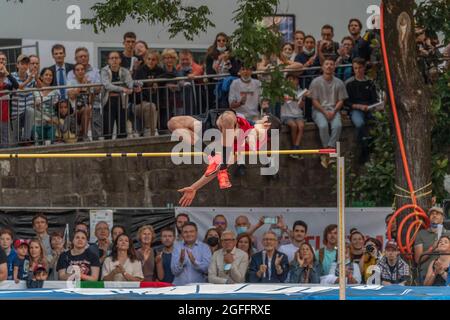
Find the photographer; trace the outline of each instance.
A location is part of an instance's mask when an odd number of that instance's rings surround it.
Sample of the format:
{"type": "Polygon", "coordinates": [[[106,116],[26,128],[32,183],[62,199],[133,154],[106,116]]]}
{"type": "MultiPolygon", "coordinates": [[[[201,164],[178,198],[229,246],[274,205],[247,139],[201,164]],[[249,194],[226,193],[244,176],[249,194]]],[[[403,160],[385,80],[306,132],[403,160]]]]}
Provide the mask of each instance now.
{"type": "Polygon", "coordinates": [[[377,265],[381,258],[382,245],[380,241],[374,238],[366,239],[363,251],[363,256],[360,261],[359,264],[362,275],[363,280],[364,284],[367,280],[367,278],[371,276],[369,269],[370,266],[377,265]]]}
{"type": "Polygon", "coordinates": [[[393,240],[387,242],[385,249],[385,254],[378,263],[377,265],[380,269],[381,273],[381,283],[383,286],[392,285],[405,285],[410,279],[410,269],[407,263],[399,256],[400,252],[397,243],[393,240]]]}

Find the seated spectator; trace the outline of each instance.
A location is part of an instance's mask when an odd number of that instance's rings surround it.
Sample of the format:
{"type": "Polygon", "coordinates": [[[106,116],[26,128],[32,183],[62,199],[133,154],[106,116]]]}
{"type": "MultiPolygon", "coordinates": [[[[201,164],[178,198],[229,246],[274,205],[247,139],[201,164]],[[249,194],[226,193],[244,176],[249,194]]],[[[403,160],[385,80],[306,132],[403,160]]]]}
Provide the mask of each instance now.
{"type": "Polygon", "coordinates": [[[189,215],[185,213],[181,213],[177,215],[175,219],[175,225],[177,232],[177,236],[176,241],[179,242],[183,242],[182,229],[183,225],[190,221],[189,215]]]}
{"type": "Polygon", "coordinates": [[[97,239],[96,243],[90,245],[89,250],[95,254],[99,259],[99,260],[102,265],[107,256],[109,256],[111,252],[112,246],[110,239],[110,232],[108,223],[104,221],[99,221],[95,226],[95,236],[97,239]]]}
{"type": "Polygon", "coordinates": [[[114,242],[116,240],[119,235],[126,233],[125,227],[121,225],[114,225],[112,229],[111,228],[111,232],[112,242],[114,242]]]}
{"type": "Polygon", "coordinates": [[[75,270],[74,267],[78,267],[81,275],[80,280],[83,281],[98,281],[99,277],[101,263],[97,255],[90,250],[85,249],[88,243],[88,235],[83,231],[80,230],[75,232],[72,243],[74,248],[61,254],[57,264],[57,271],[59,275],[59,280],[68,280],[75,270]]]}
{"type": "Polygon", "coordinates": [[[428,213],[430,220],[430,226],[427,230],[423,229],[418,232],[416,239],[414,243],[414,257],[415,261],[418,265],[419,275],[419,280],[421,284],[429,268],[430,263],[434,260],[435,256],[428,254],[432,253],[438,242],[438,237],[439,229],[442,228],[441,236],[442,235],[450,236],[450,232],[444,228],[443,224],[444,220],[444,213],[441,207],[433,207],[429,209],[428,213]]]}
{"type": "Polygon", "coordinates": [[[2,249],[6,256],[7,260],[7,280],[13,280],[14,262],[15,259],[17,255],[16,252],[13,247],[13,232],[9,229],[5,228],[0,230],[0,249],[1,251],[2,249]]]}
{"type": "Polygon", "coordinates": [[[353,73],[353,70],[351,64],[353,59],[352,55],[352,51],[354,46],[354,41],[351,37],[347,36],[342,39],[340,48],[338,51],[339,56],[336,61],[336,76],[343,81],[345,81],[351,77],[353,73]],[[351,66],[343,66],[341,65],[349,65],[351,66]]]}
{"type": "Polygon", "coordinates": [[[27,240],[19,239],[14,242],[14,246],[16,251],[16,257],[14,261],[13,272],[13,279],[15,283],[19,283],[20,280],[28,280],[29,264],[29,260],[28,256],[29,248],[29,244],[27,240]]]}
{"type": "Polygon", "coordinates": [[[137,257],[132,241],[128,235],[124,234],[120,234],[116,239],[113,244],[111,256],[106,258],[102,268],[102,280],[109,281],[130,281],[139,282],[144,279],[142,264],[137,257]]]}
{"type": "Polygon", "coordinates": [[[213,255],[208,270],[208,282],[216,284],[225,284],[244,283],[247,270],[249,263],[249,257],[245,252],[235,247],[237,243],[235,234],[231,231],[224,231],[221,236],[222,249],[217,250],[213,255]]]}
{"type": "Polygon", "coordinates": [[[300,283],[304,284],[309,283],[317,284],[320,283],[321,269],[321,265],[316,259],[314,254],[314,250],[310,244],[303,242],[300,247],[295,254],[295,257],[292,261],[290,265],[289,279],[288,283],[300,283]]]}
{"type": "MultiPolygon", "coordinates": [[[[287,80],[293,85],[295,92],[295,96],[293,97],[285,96],[285,101],[281,108],[281,120],[283,124],[288,126],[290,130],[291,134],[291,138],[292,150],[300,150],[300,146],[303,135],[305,122],[304,110],[305,104],[305,95],[299,99],[297,97],[303,90],[299,87],[299,80],[297,76],[293,74],[287,74],[287,80]]],[[[298,155],[289,155],[293,158],[298,159],[301,157],[298,155]]]]}
{"type": "MultiPolygon", "coordinates": [[[[98,140],[103,134],[103,123],[102,110],[101,89],[100,85],[99,87],[93,87],[90,89],[90,93],[93,94],[93,101],[91,101],[93,106],[92,115],[92,121],[91,125],[92,135],[93,140],[98,140]]],[[[100,71],[96,68],[92,67],[89,62],[89,50],[83,47],[75,49],[75,59],[77,64],[82,64],[84,67],[84,71],[86,78],[86,83],[95,84],[100,84],[102,83],[100,75],[100,71]]],[[[72,82],[76,77],[73,69],[67,76],[68,84],[73,83],[77,84],[77,82],[72,82]]],[[[83,123],[83,119],[81,117],[77,117],[79,122],[83,123]]]]}
{"type": "Polygon", "coordinates": [[[103,122],[105,139],[111,139],[114,126],[116,123],[117,133],[117,138],[127,138],[127,130],[126,126],[129,95],[133,93],[133,92],[140,93],[142,89],[137,86],[133,91],[134,83],[130,72],[127,68],[121,67],[121,56],[117,51],[109,52],[108,61],[108,65],[101,70],[101,79],[104,86],[103,91],[103,97],[102,101],[103,107],[103,122]],[[125,86],[112,84],[117,82],[125,83],[125,86]]]}
{"type": "Polygon", "coordinates": [[[253,123],[260,117],[259,106],[261,95],[261,82],[251,77],[252,73],[252,69],[248,67],[242,66],[240,69],[240,78],[233,81],[230,88],[229,97],[229,104],[231,109],[245,117],[249,121],[253,123]]]}
{"type": "Polygon", "coordinates": [[[205,283],[206,281],[205,275],[207,273],[211,258],[211,251],[207,245],[198,240],[198,232],[197,225],[191,221],[183,225],[182,230],[183,242],[176,244],[172,255],[171,268],[174,278],[173,284],[178,286],[193,283],[205,283]]]}
{"type": "Polygon", "coordinates": [[[214,252],[220,249],[220,235],[218,231],[215,227],[208,229],[205,235],[204,241],[202,241],[206,244],[207,244],[211,251],[211,254],[214,254],[214,252]]]}
{"type": "MultiPolygon", "coordinates": [[[[345,248],[346,259],[345,264],[346,276],[345,274],[347,284],[361,284],[361,273],[358,264],[351,262],[350,255],[350,244],[346,243],[345,248]]],[[[321,282],[325,284],[339,284],[340,268],[340,264],[334,261],[331,265],[329,273],[321,282]]]]}
{"type": "MultiPolygon", "coordinates": [[[[334,76],[335,68],[335,63],[333,59],[327,58],[324,62],[322,68],[323,72],[323,76],[314,79],[310,87],[311,95],[313,102],[313,118],[319,130],[322,146],[327,149],[336,149],[336,143],[340,138],[342,127],[341,115],[340,112],[343,106],[345,100],[348,96],[344,83],[334,76]],[[329,131],[329,125],[331,125],[331,137],[329,131]]],[[[320,155],[322,167],[327,168],[330,162],[330,157],[325,155],[320,155]]]]}
{"type": "MultiPolygon", "coordinates": [[[[75,110],[76,120],[76,124],[80,126],[78,132],[79,130],[79,136],[82,141],[89,141],[88,137],[88,133],[92,117],[94,94],[94,89],[91,87],[76,87],[68,90],[68,97],[69,97],[72,109],[75,110]]],[[[75,78],[69,81],[69,86],[77,86],[85,84],[90,84],[86,71],[85,67],[82,63],[77,63],[74,67],[74,72],[75,78]]]]}
{"type": "MultiPolygon", "coordinates": [[[[55,140],[55,126],[58,122],[56,116],[56,112],[55,107],[58,102],[60,94],[60,90],[45,89],[47,90],[34,91],[35,109],[35,120],[33,130],[34,138],[39,141],[48,140],[52,142],[55,140]]],[[[39,75],[44,87],[51,87],[54,77],[52,69],[48,68],[44,68],[39,75]]]]}
{"type": "Polygon", "coordinates": [[[37,265],[33,270],[26,282],[27,289],[28,288],[33,288],[31,289],[38,288],[42,288],[44,283],[48,278],[48,271],[44,265],[37,265]]]}
{"type": "Polygon", "coordinates": [[[171,269],[171,263],[172,255],[174,247],[175,239],[175,233],[174,229],[170,228],[166,228],[161,231],[161,241],[163,248],[156,256],[155,260],[156,268],[157,279],[162,282],[168,283],[172,283],[174,279],[174,276],[171,269]]]}
{"type": "Polygon", "coordinates": [[[48,267],[49,275],[49,279],[55,281],[59,280],[58,278],[57,265],[60,255],[65,251],[64,244],[64,235],[60,232],[53,232],[50,236],[50,240],[52,249],[51,256],[52,257],[49,261],[48,267]]]}
{"type": "Polygon", "coordinates": [[[401,258],[397,243],[393,239],[386,244],[384,256],[380,260],[377,265],[380,269],[381,275],[381,283],[383,286],[394,285],[404,285],[409,282],[411,274],[410,273],[410,269],[407,263],[401,258]]]}
{"type": "MultiPolygon", "coordinates": [[[[294,260],[296,254],[301,248],[301,244],[305,243],[305,239],[307,235],[308,226],[303,220],[294,221],[291,242],[292,243],[280,246],[278,250],[283,253],[286,254],[290,263],[294,260]]],[[[314,254],[314,249],[311,253],[314,254]]]]}
{"type": "Polygon", "coordinates": [[[123,43],[124,49],[120,54],[120,66],[126,69],[131,72],[133,71],[133,67],[137,59],[135,56],[135,49],[137,37],[135,33],[133,32],[128,32],[124,34],[123,39],[123,43]]]}
{"type": "Polygon", "coordinates": [[[316,260],[321,264],[322,270],[322,275],[328,275],[332,263],[337,261],[337,224],[332,224],[327,226],[324,230],[323,235],[323,241],[324,247],[316,251],[316,260]]]}
{"type": "MultiPolygon", "coordinates": [[[[154,82],[144,82],[142,89],[142,93],[135,95],[135,101],[136,105],[134,108],[133,113],[136,117],[135,122],[136,128],[139,132],[142,127],[143,128],[144,136],[153,136],[157,134],[157,111],[156,104],[160,102],[158,95],[158,83],[154,82]]],[[[160,78],[165,71],[158,65],[160,57],[157,51],[149,51],[144,58],[144,63],[137,71],[135,75],[135,80],[146,80],[160,78]]]]}
{"type": "Polygon", "coordinates": [[[349,32],[351,37],[354,42],[354,45],[352,51],[352,58],[363,58],[367,63],[370,59],[371,54],[371,50],[370,43],[364,39],[361,35],[362,29],[362,24],[360,20],[355,18],[351,18],[349,22],[348,27],[349,32]]]}
{"type": "Polygon", "coordinates": [[[145,58],[149,50],[148,44],[144,41],[140,40],[136,42],[134,50],[134,55],[136,59],[133,65],[133,76],[145,63],[145,58]]]}
{"type": "Polygon", "coordinates": [[[362,257],[364,252],[364,244],[365,238],[363,234],[356,229],[355,229],[350,232],[350,238],[349,236],[350,244],[350,257],[351,261],[358,264],[362,257]]]}
{"type": "Polygon", "coordinates": [[[353,62],[353,68],[355,75],[346,81],[346,87],[348,94],[348,98],[345,102],[345,105],[351,110],[350,112],[352,121],[356,128],[357,137],[357,141],[361,148],[360,162],[363,163],[367,160],[369,155],[368,144],[368,135],[366,125],[367,121],[372,118],[370,111],[368,107],[374,104],[379,100],[374,82],[365,76],[366,67],[365,66],[366,62],[360,58],[356,58],[353,62]]]}
{"type": "Polygon", "coordinates": [[[250,259],[254,253],[253,244],[251,236],[246,233],[241,233],[237,238],[237,248],[247,253],[250,261],[250,259]]]}
{"type": "Polygon", "coordinates": [[[57,139],[66,143],[74,143],[77,141],[76,132],[76,120],[73,116],[70,111],[69,102],[66,100],[60,100],[57,105],[58,119],[58,123],[56,129],[56,137],[57,139]]]}
{"type": "Polygon", "coordinates": [[[372,274],[370,267],[377,265],[381,258],[382,244],[378,239],[372,238],[368,238],[365,242],[365,246],[363,251],[364,253],[359,263],[360,269],[362,274],[363,282],[365,284],[367,280],[372,274]]]}
{"type": "Polygon", "coordinates": [[[42,213],[37,213],[32,219],[32,226],[38,240],[40,240],[43,246],[44,250],[44,255],[46,255],[50,260],[51,258],[51,253],[52,249],[51,248],[50,237],[48,233],[48,220],[46,216],[42,213]]]}
{"type": "Polygon", "coordinates": [[[28,243],[29,249],[29,255],[27,260],[27,257],[25,260],[25,264],[26,264],[28,260],[29,271],[28,279],[32,278],[34,270],[40,265],[45,267],[47,274],[49,268],[48,257],[46,256],[44,247],[40,239],[33,239],[28,243]]]}
{"type": "Polygon", "coordinates": [[[248,272],[248,282],[253,283],[281,283],[285,282],[289,271],[289,264],[287,256],[276,249],[278,246],[278,242],[277,235],[272,231],[264,232],[263,241],[264,250],[257,253],[252,256],[248,272]]]}
{"type": "Polygon", "coordinates": [[[153,281],[155,277],[155,253],[152,245],[155,239],[155,233],[153,227],[150,225],[145,225],[140,227],[138,231],[138,240],[141,246],[137,251],[137,259],[141,262],[144,276],[144,281],[153,281]]]}
{"type": "MultiPolygon", "coordinates": [[[[0,147],[7,147],[10,142],[11,134],[9,120],[10,122],[10,112],[9,103],[7,99],[9,97],[5,94],[0,93],[0,131],[0,147]]],[[[10,91],[18,89],[19,85],[16,79],[7,71],[6,64],[6,55],[0,51],[0,91],[8,90],[10,91]]]]}
{"type": "Polygon", "coordinates": [[[219,236],[221,235],[223,231],[227,230],[228,224],[227,220],[225,216],[221,214],[217,215],[213,218],[213,225],[216,229],[219,234],[219,236]]]}
{"type": "Polygon", "coordinates": [[[330,25],[327,24],[322,27],[321,34],[322,39],[318,42],[317,47],[317,52],[320,60],[320,64],[323,65],[326,59],[330,59],[334,61],[338,58],[339,43],[334,41],[333,42],[334,32],[334,28],[330,25]]]}
{"type": "Polygon", "coordinates": [[[440,239],[437,245],[436,251],[439,256],[433,262],[429,264],[427,272],[425,277],[424,284],[426,286],[447,286],[449,283],[448,275],[450,264],[450,237],[444,234],[440,239]]]}
{"type": "Polygon", "coordinates": [[[8,279],[8,272],[7,259],[6,254],[2,251],[4,250],[0,248],[0,282],[8,279]]]}

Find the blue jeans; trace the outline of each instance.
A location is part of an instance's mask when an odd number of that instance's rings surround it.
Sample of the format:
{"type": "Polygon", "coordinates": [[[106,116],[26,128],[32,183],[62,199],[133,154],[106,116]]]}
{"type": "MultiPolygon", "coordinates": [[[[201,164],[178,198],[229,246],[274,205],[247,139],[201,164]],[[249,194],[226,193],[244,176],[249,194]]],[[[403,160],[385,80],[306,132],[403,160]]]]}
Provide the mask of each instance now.
{"type": "Polygon", "coordinates": [[[336,144],[340,137],[342,130],[342,124],[341,117],[340,113],[337,113],[334,118],[330,121],[326,118],[324,114],[318,111],[313,110],[313,119],[318,127],[321,141],[324,148],[332,147],[330,148],[336,148],[336,144]],[[329,130],[329,123],[331,126],[331,136],[329,130]]]}

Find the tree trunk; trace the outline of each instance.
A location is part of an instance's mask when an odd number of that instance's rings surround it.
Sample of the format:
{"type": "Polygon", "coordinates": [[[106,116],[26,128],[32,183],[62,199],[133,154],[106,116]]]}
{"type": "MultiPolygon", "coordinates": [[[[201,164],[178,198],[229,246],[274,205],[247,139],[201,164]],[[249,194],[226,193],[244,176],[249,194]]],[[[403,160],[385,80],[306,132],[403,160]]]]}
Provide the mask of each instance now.
{"type": "MultiPolygon", "coordinates": [[[[386,46],[390,67],[398,113],[409,169],[414,190],[420,189],[430,183],[432,174],[431,165],[432,160],[431,153],[431,122],[430,111],[431,105],[430,92],[418,68],[415,37],[415,24],[413,14],[414,0],[384,0],[384,15],[386,46]]],[[[409,190],[398,143],[396,143],[396,184],[404,189],[409,190]]],[[[418,203],[425,211],[431,205],[431,195],[427,196],[418,198],[418,203]]],[[[401,205],[413,203],[409,198],[396,197],[396,207],[400,209],[401,205]]],[[[419,192],[420,194],[431,190],[431,186],[419,192]]],[[[408,212],[403,212],[398,221],[400,222],[408,212]]],[[[396,194],[407,194],[396,189],[396,194]]]]}

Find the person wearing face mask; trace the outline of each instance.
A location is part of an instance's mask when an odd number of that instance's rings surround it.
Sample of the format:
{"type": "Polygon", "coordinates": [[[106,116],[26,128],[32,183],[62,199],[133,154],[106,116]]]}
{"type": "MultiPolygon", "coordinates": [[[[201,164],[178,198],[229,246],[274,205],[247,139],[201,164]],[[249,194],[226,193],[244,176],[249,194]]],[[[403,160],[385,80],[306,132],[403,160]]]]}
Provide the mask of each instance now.
{"type": "Polygon", "coordinates": [[[422,282],[427,272],[429,265],[433,261],[435,257],[427,254],[432,253],[437,244],[438,241],[441,236],[450,236],[450,232],[443,227],[444,215],[443,209],[439,207],[433,207],[429,209],[428,213],[431,223],[429,228],[425,230],[424,229],[420,230],[416,238],[414,245],[414,258],[419,267],[420,278],[420,282],[422,282]]]}
{"type": "Polygon", "coordinates": [[[281,53],[279,57],[278,56],[277,64],[279,65],[283,65],[285,69],[294,70],[299,71],[300,72],[303,67],[304,66],[300,63],[295,61],[296,56],[294,44],[290,43],[285,43],[282,47],[281,53]]]}
{"type": "Polygon", "coordinates": [[[212,255],[213,254],[218,250],[220,249],[220,236],[218,230],[214,227],[207,230],[204,240],[204,241],[209,247],[211,251],[212,255]]]}

